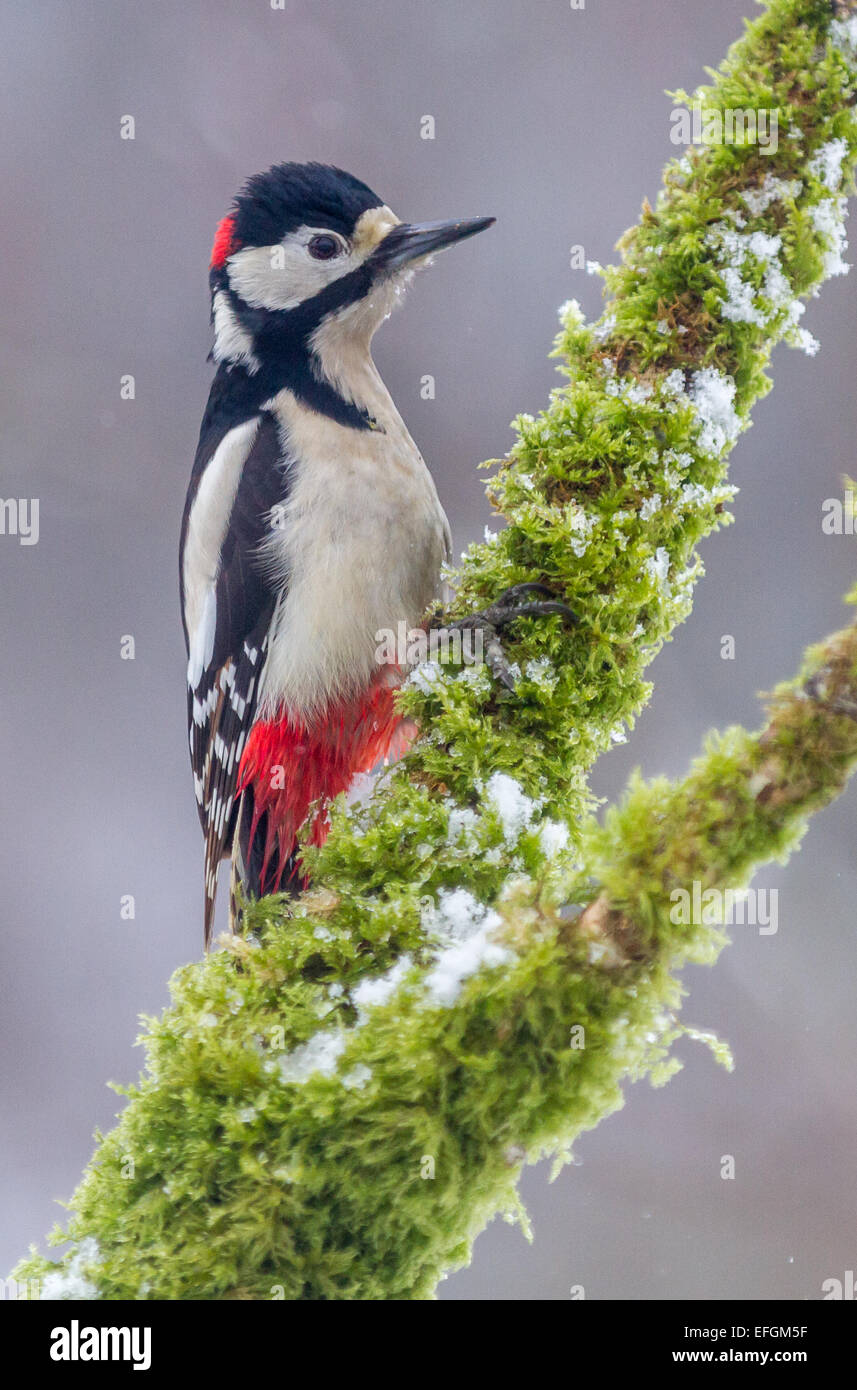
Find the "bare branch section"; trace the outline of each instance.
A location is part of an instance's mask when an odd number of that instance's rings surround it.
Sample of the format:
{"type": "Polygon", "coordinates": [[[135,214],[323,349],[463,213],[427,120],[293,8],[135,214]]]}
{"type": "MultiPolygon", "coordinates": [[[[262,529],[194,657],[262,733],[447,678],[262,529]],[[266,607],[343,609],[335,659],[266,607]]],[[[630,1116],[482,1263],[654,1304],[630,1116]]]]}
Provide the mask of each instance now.
{"type": "Polygon", "coordinates": [[[457,614],[484,607],[516,583],[541,583],[579,616],[572,630],[558,618],[521,620],[508,647],[516,690],[499,689],[482,667],[426,662],[413,673],[400,699],[422,736],[361,808],[335,808],[327,845],[305,852],[315,888],[302,901],[263,900],[247,912],[247,934],[174,976],[172,1007],[145,1025],[146,1071],[73,1196],[68,1252],[55,1263],[33,1253],[16,1274],[48,1298],[429,1298],[443,1272],[468,1260],[472,1239],[497,1210],[515,1211],[520,1166],[546,1153],[564,1157],[575,1137],[621,1104],[626,1080],[670,1074],[681,990],[673,972],[686,960],[714,960],[725,939],[716,924],[675,913],[674,895],[746,885],[755,867],[792,849],[810,813],[839,792],[857,756],[854,628],[813,652],[800,681],[773,694],[769,727],[758,737],[736,729],[711,742],[685,782],[639,784],[597,825],[586,776],[596,755],[624,736],[650,693],[642,673],[690,606],[701,539],[728,519],[727,456],[769,383],[765,367],[780,340],[813,353],[818,346],[800,323],[805,297],[846,268],[845,212],[857,151],[857,8],[852,0],[770,0],[705,89],[674,94],[673,131],[689,142],[668,165],[660,195],[622,242],[622,264],[604,272],[609,301],[600,322],[588,325],[573,300],[564,306],[556,352],[565,380],[538,416],[519,416],[515,446],[493,476],[490,494],[508,525],[468,551],[457,574],[457,614]]]}

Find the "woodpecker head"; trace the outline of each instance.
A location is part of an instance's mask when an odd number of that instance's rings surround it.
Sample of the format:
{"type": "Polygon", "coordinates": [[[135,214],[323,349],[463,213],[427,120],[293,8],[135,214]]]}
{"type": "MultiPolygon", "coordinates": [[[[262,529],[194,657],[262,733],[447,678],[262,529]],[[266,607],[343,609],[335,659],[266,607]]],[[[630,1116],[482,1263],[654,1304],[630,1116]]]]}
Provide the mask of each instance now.
{"type": "Polygon", "coordinates": [[[391,310],[416,267],[437,252],[492,225],[493,218],[413,224],[403,223],[367,186],[349,174],[327,165],[284,163],[250,179],[218,227],[213,246],[210,275],[215,343],[212,355],[215,361],[242,366],[253,375],[270,358],[303,351],[311,355],[320,335],[335,335],[367,349],[374,331],[391,310]]]}

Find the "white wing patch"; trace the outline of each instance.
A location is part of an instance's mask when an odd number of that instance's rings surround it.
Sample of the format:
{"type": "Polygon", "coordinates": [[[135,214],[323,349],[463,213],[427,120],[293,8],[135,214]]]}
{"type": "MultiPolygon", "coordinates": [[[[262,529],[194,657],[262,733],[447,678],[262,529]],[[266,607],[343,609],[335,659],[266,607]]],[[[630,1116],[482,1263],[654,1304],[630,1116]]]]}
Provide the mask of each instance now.
{"type": "Polygon", "coordinates": [[[229,431],[221,441],[203,473],[189,513],[183,563],[183,579],[189,648],[188,683],[195,689],[213,654],[217,615],[216,604],[216,586],[222,546],[244,465],[255,440],[261,417],[257,416],[229,431]]]}
{"type": "Polygon", "coordinates": [[[188,684],[195,689],[200,681],[203,671],[211,661],[213,654],[216,625],[216,597],[214,584],[206,586],[201,615],[196,627],[190,635],[189,659],[187,673],[188,684]]]}

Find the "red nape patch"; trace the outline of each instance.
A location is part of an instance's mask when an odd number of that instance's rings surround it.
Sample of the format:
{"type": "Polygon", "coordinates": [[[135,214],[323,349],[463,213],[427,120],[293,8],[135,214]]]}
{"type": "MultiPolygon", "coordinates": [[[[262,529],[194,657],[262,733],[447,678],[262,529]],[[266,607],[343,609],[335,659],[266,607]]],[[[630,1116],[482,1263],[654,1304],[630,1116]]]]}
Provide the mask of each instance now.
{"type": "Polygon", "coordinates": [[[231,214],[221,220],[217,228],[213,245],[210,265],[214,270],[222,267],[229,256],[238,247],[234,234],[234,218],[231,214]]]}
{"type": "Polygon", "coordinates": [[[400,756],[413,737],[416,729],[394,711],[395,688],[379,683],[357,699],[333,706],[311,727],[287,715],[274,721],[259,721],[253,726],[239,765],[238,792],[253,784],[254,812],[251,833],[252,841],[263,813],[268,812],[260,888],[265,892],[279,891],[288,859],[295,849],[297,836],[315,802],[308,842],[321,846],[329,830],[328,802],[348,788],[356,774],[368,772],[380,762],[400,756]]]}

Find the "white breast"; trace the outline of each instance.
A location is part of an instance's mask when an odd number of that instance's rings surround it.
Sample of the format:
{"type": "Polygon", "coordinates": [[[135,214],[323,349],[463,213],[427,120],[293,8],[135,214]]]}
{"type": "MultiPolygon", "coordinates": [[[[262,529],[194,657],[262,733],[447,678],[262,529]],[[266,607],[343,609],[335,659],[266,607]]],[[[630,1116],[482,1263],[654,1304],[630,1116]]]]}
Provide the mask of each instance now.
{"type": "Polygon", "coordinates": [[[268,717],[284,706],[305,718],[319,712],[332,696],[351,695],[368,684],[378,669],[375,655],[382,629],[395,634],[403,620],[408,628],[416,626],[439,591],[441,563],[449,552],[449,527],[430,474],[370,360],[364,359],[366,377],[359,395],[381,428],[355,431],[307,408],[287,389],[265,405],[276,414],[283,436],[284,453],[291,459],[289,499],[271,528],[266,557],[276,580],[286,586],[275,613],[260,693],[259,716],[268,717]]]}

